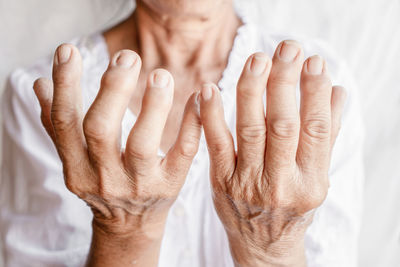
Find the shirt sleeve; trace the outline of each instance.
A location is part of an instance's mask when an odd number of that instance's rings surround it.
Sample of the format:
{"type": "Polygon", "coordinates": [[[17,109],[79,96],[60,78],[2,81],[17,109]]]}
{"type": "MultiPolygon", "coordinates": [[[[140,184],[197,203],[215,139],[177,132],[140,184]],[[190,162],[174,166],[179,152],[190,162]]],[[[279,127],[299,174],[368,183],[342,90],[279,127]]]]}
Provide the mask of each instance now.
{"type": "MultiPolygon", "coordinates": [[[[79,266],[83,265],[90,246],[92,216],[89,208],[79,199],[67,190],[64,184],[62,166],[54,146],[41,124],[40,117],[40,108],[33,91],[32,86],[36,77],[50,75],[50,69],[42,69],[35,67],[27,71],[17,70],[9,77],[2,99],[1,109],[3,118],[2,131],[2,154],[3,162],[1,167],[0,194],[0,237],[5,266],[79,266]]],[[[52,66],[50,61],[43,65],[52,66]]]]}
{"type": "Polygon", "coordinates": [[[338,84],[345,87],[348,95],[343,114],[341,128],[334,147],[329,174],[330,186],[327,198],[321,207],[317,210],[312,224],[306,234],[305,242],[308,265],[312,267],[335,267],[342,266],[357,267],[358,242],[362,213],[364,172],[363,159],[363,148],[364,132],[358,88],[349,69],[344,62],[336,60],[338,57],[331,52],[324,49],[318,50],[313,53],[318,53],[327,59],[327,64],[331,74],[334,85],[338,84]]]}

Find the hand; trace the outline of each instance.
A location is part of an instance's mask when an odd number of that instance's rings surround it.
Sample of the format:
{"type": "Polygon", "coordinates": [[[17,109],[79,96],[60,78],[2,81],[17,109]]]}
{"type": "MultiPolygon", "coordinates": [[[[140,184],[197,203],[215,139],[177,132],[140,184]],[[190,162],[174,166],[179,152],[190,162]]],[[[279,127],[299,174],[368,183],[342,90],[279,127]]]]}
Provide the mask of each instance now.
{"type": "Polygon", "coordinates": [[[237,86],[237,152],[235,151],[233,139],[224,120],[224,115],[219,92],[215,85],[204,85],[201,94],[201,116],[209,151],[211,168],[210,172],[215,208],[226,230],[230,243],[232,255],[236,264],[240,266],[300,266],[305,265],[303,241],[304,234],[313,217],[313,211],[322,204],[327,194],[329,185],[328,172],[332,147],[338,133],[342,108],[345,100],[345,91],[339,87],[332,87],[324,60],[318,56],[313,56],[303,63],[303,52],[299,44],[293,41],[284,41],[278,46],[272,61],[264,53],[257,53],[250,57],[246,63],[237,86]],[[301,75],[301,96],[300,115],[296,104],[295,89],[301,75]],[[267,101],[266,116],[264,113],[263,94],[267,86],[267,101]]]}
{"type": "Polygon", "coordinates": [[[140,114],[128,138],[125,151],[120,150],[120,132],[121,122],[136,85],[141,67],[141,60],[135,52],[124,49],[115,55],[103,77],[98,95],[83,119],[80,83],[82,61],[79,52],[73,45],[63,45],[58,48],[54,58],[53,75],[53,83],[43,78],[36,81],[34,87],[42,109],[42,122],[55,145],[62,161],[65,181],[67,188],[88,204],[94,213],[92,250],[88,265],[121,266],[129,266],[134,260],[138,266],[148,266],[157,265],[159,248],[168,212],[183,184],[193,158],[197,152],[201,131],[201,127],[194,94],[188,101],[177,141],[164,158],[157,156],[165,123],[173,101],[174,83],[172,76],[165,70],[159,69],[152,72],[149,76],[140,114]]]}

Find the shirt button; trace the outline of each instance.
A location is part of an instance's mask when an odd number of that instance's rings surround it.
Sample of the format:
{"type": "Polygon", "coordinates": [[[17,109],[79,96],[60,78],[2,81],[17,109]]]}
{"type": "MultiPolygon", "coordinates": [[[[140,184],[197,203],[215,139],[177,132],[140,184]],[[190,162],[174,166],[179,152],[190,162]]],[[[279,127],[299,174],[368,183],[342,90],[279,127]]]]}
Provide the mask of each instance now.
{"type": "Polygon", "coordinates": [[[183,217],[185,215],[185,211],[183,206],[181,205],[179,205],[175,207],[174,211],[174,215],[178,217],[183,217]]]}

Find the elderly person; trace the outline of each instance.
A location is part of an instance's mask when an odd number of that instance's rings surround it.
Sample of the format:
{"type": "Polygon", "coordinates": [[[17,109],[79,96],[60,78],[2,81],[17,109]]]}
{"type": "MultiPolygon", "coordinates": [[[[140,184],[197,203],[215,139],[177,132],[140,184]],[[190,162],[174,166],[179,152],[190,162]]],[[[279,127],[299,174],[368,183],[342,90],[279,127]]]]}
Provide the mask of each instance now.
{"type": "Polygon", "coordinates": [[[362,184],[360,120],[356,92],[344,64],[318,42],[306,42],[304,46],[283,36],[272,35],[253,23],[244,1],[235,8],[231,0],[138,0],[136,8],[129,18],[112,29],[59,46],[53,58],[48,58],[28,69],[17,70],[11,76],[3,99],[2,110],[4,120],[0,223],[2,244],[6,266],[216,266],[356,266],[356,260],[362,184]],[[347,98],[343,87],[332,86],[332,82],[348,86],[347,98]],[[52,80],[37,77],[50,77],[52,64],[52,80]],[[313,52],[325,56],[310,56],[313,52]],[[295,96],[299,84],[300,96],[295,96]],[[341,135],[336,139],[341,124],[341,135]]]}

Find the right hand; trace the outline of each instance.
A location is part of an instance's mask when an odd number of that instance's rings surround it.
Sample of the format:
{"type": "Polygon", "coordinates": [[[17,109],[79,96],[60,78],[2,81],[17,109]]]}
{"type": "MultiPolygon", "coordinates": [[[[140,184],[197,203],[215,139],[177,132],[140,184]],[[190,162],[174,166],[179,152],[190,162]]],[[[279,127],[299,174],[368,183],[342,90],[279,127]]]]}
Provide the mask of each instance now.
{"type": "Polygon", "coordinates": [[[167,215],[185,180],[193,158],[197,152],[201,133],[201,127],[195,94],[188,100],[180,131],[175,144],[163,159],[157,155],[167,117],[173,101],[174,82],[170,73],[161,69],[153,71],[149,76],[140,114],[128,138],[125,151],[120,150],[120,131],[122,118],[125,113],[136,85],[141,67],[141,59],[134,51],[122,50],[114,56],[102,79],[101,87],[96,98],[84,118],[82,114],[82,104],[80,84],[82,64],[79,52],[73,45],[63,44],[57,50],[54,58],[53,75],[53,82],[42,78],[35,82],[34,88],[42,109],[42,123],[53,141],[63,164],[64,177],[67,188],[90,206],[94,214],[93,225],[94,230],[99,229],[104,235],[128,236],[132,233],[139,234],[141,239],[161,239],[167,215]]]}

